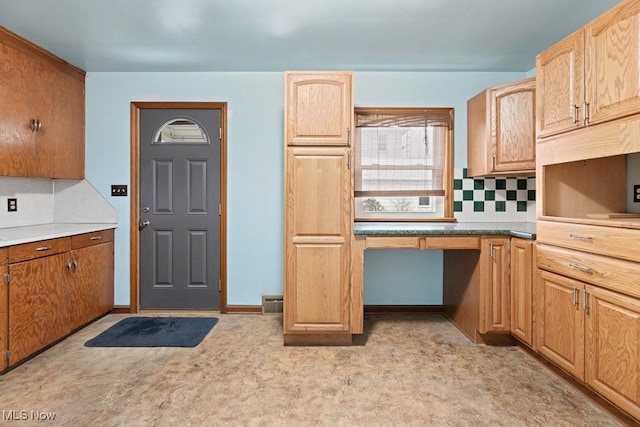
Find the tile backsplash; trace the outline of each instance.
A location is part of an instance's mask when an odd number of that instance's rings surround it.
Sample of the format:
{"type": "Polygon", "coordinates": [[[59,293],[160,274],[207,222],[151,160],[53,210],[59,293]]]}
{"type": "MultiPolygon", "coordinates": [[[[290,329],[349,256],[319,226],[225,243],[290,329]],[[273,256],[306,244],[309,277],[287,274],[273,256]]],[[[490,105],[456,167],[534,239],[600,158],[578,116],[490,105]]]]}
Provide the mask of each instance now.
{"type": "Polygon", "coordinates": [[[534,222],[536,218],[535,191],[535,177],[489,177],[475,178],[467,177],[467,168],[454,168],[454,214],[458,221],[475,222],[534,222]]]}

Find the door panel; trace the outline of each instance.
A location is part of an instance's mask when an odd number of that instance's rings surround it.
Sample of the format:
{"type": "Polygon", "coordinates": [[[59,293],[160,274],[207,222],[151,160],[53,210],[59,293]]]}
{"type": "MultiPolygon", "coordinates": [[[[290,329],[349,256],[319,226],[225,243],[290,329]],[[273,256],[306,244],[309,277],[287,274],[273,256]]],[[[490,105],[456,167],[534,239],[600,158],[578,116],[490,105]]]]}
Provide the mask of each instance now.
{"type": "Polygon", "coordinates": [[[220,145],[219,140],[220,110],[210,109],[140,109],[140,221],[149,221],[149,225],[140,230],[140,307],[144,309],[219,309],[220,251],[220,217],[218,211],[220,200],[220,145]]]}

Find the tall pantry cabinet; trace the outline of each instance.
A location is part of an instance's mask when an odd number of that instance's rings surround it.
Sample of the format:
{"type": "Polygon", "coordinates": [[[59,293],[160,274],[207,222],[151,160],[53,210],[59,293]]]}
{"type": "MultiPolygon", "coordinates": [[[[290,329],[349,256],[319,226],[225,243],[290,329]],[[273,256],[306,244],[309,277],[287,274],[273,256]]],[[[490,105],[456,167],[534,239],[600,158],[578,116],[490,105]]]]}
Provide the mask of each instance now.
{"type": "Polygon", "coordinates": [[[353,225],[352,178],[350,167],[353,114],[352,73],[346,72],[314,73],[289,72],[285,74],[285,202],[284,343],[292,345],[322,343],[346,344],[351,342],[350,322],[351,290],[350,282],[351,258],[350,245],[353,225]]]}

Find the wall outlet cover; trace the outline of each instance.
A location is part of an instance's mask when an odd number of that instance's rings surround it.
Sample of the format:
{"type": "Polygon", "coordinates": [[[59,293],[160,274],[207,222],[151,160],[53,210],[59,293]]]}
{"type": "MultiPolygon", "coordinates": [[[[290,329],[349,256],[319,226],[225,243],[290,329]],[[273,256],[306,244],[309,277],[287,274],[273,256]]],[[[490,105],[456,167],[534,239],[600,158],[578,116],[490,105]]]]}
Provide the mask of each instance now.
{"type": "Polygon", "coordinates": [[[8,202],[7,211],[10,212],[16,212],[17,210],[17,199],[15,198],[8,198],[8,202]]]}
{"type": "Polygon", "coordinates": [[[640,185],[634,185],[633,188],[633,201],[637,203],[640,203],[640,185]]]}

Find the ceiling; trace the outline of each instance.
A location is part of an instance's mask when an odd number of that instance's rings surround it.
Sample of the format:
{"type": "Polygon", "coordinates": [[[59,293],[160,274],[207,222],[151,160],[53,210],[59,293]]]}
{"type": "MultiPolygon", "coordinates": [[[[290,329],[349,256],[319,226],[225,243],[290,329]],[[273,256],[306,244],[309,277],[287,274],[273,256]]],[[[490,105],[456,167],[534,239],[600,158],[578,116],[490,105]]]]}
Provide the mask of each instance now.
{"type": "Polygon", "coordinates": [[[0,0],[0,24],[87,71],[103,72],[120,71],[272,71],[297,70],[410,71],[528,71],[534,68],[535,55],[583,25],[618,2],[618,0],[0,0]]]}

